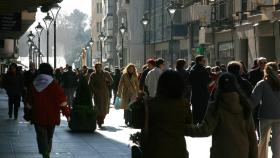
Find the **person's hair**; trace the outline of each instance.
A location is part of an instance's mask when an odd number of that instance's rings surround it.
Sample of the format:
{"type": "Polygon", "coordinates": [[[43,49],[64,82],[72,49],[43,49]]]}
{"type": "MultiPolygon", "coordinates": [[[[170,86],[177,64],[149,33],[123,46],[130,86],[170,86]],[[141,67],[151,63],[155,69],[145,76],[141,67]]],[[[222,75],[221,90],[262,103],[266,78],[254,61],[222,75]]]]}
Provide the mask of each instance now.
{"type": "Polygon", "coordinates": [[[278,70],[277,63],[275,62],[270,62],[266,64],[264,70],[264,77],[263,79],[268,81],[268,82],[273,90],[275,91],[279,91],[280,89],[280,81],[278,75],[278,70]]]}
{"type": "Polygon", "coordinates": [[[67,68],[69,72],[70,71],[72,70],[72,66],[68,66],[67,68]]]}
{"type": "Polygon", "coordinates": [[[175,98],[182,98],[185,91],[184,86],[185,88],[185,83],[180,73],[173,70],[168,70],[164,72],[163,72],[160,77],[158,83],[156,95],[158,97],[175,98]]]}
{"type": "Polygon", "coordinates": [[[158,67],[159,69],[160,65],[164,64],[164,59],[160,58],[156,60],[156,67],[158,67]]]}
{"type": "Polygon", "coordinates": [[[241,64],[239,62],[235,61],[232,61],[228,63],[227,67],[227,71],[230,73],[234,74],[236,76],[240,76],[241,70],[241,64]]]}
{"type": "Polygon", "coordinates": [[[137,77],[138,73],[137,75],[137,70],[134,64],[131,63],[127,65],[123,71],[123,74],[128,74],[128,69],[131,67],[134,69],[133,76],[137,77]]]}
{"type": "Polygon", "coordinates": [[[204,56],[202,55],[197,55],[195,58],[195,62],[197,63],[201,62],[204,58],[204,56]]]}
{"type": "Polygon", "coordinates": [[[13,69],[13,68],[17,69],[17,64],[15,63],[13,63],[9,65],[9,70],[13,69]]]}
{"type": "Polygon", "coordinates": [[[215,66],[214,68],[215,72],[220,72],[221,70],[219,66],[215,66]]]}
{"type": "Polygon", "coordinates": [[[91,68],[87,70],[88,75],[90,75],[95,71],[91,68]]]}
{"type": "MultiPolygon", "coordinates": [[[[223,93],[237,92],[239,96],[240,102],[241,107],[242,105],[243,110],[243,114],[245,119],[249,119],[252,110],[251,107],[252,107],[251,104],[250,100],[248,99],[242,90],[241,90],[236,78],[233,74],[226,72],[221,74],[218,80],[217,87],[217,91],[216,89],[214,102],[217,106],[217,104],[220,100],[223,93]]],[[[216,109],[218,108],[216,105],[216,109]]]]}
{"type": "Polygon", "coordinates": [[[48,75],[53,76],[53,73],[54,71],[51,65],[47,63],[41,63],[39,66],[39,74],[44,74],[48,75]]]}
{"type": "Polygon", "coordinates": [[[244,62],[243,61],[239,61],[239,62],[241,65],[241,70],[246,73],[248,72],[247,68],[244,62]]]}
{"type": "Polygon", "coordinates": [[[102,64],[100,63],[96,63],[95,65],[95,69],[97,66],[101,66],[102,68],[102,64]]]}
{"type": "Polygon", "coordinates": [[[186,60],[182,59],[178,59],[176,62],[176,68],[177,70],[181,70],[184,69],[184,68],[186,64],[186,60]]]}
{"type": "Polygon", "coordinates": [[[121,70],[119,68],[115,68],[115,74],[121,74],[121,70]]]}

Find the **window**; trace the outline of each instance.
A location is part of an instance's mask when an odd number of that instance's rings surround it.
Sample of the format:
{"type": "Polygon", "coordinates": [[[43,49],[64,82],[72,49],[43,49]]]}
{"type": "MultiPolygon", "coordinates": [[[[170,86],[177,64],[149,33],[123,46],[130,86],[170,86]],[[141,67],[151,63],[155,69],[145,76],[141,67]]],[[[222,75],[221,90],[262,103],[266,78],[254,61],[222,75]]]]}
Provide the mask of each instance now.
{"type": "Polygon", "coordinates": [[[130,0],[125,0],[126,4],[129,4],[130,0]]]}
{"type": "Polygon", "coordinates": [[[101,32],[102,28],[102,22],[97,22],[96,25],[96,32],[101,32]]]}
{"type": "Polygon", "coordinates": [[[100,41],[96,41],[96,47],[97,51],[100,51],[100,41]]]}
{"type": "Polygon", "coordinates": [[[102,3],[98,3],[96,4],[97,6],[97,10],[96,8],[97,14],[101,14],[102,12],[102,3]]]}
{"type": "Polygon", "coordinates": [[[221,1],[219,5],[219,19],[225,19],[226,17],[226,5],[225,1],[221,1]]]}

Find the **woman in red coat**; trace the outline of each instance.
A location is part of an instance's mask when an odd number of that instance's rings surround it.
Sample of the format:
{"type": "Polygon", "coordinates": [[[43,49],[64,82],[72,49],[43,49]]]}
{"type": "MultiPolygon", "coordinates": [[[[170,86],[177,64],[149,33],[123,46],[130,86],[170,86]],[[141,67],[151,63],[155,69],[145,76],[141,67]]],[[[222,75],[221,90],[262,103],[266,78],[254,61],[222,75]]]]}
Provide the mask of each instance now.
{"type": "Polygon", "coordinates": [[[60,110],[66,116],[69,121],[70,111],[67,105],[66,98],[62,89],[57,81],[53,79],[53,70],[50,64],[42,63],[39,67],[39,75],[35,79],[29,94],[27,102],[27,106],[32,109],[31,119],[31,123],[34,124],[37,137],[37,141],[40,154],[42,154],[44,158],[49,158],[50,153],[51,151],[53,134],[54,132],[55,126],[60,124],[60,110]]]}

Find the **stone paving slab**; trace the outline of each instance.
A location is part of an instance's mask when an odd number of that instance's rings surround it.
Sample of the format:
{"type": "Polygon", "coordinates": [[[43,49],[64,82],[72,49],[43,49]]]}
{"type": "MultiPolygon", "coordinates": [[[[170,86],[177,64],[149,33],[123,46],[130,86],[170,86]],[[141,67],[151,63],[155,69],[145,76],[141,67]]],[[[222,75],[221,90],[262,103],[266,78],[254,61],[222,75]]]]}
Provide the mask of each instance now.
{"type": "MultiPolygon", "coordinates": [[[[96,132],[90,133],[74,133],[70,131],[64,117],[62,121],[61,126],[56,127],[54,135],[53,144],[53,149],[51,154],[51,158],[131,158],[128,138],[130,133],[135,130],[131,129],[122,127],[116,127],[119,126],[123,126],[123,121],[121,116],[117,113],[114,113],[118,115],[113,117],[120,117],[119,122],[111,121],[109,117],[105,120],[108,130],[101,130],[97,129],[96,132]],[[117,126],[115,126],[117,122],[117,126]]],[[[38,154],[35,131],[33,126],[26,122],[22,118],[23,114],[23,110],[22,105],[19,111],[19,116],[18,120],[8,119],[8,114],[7,97],[0,89],[0,158],[41,158],[41,155],[38,154]]]]}

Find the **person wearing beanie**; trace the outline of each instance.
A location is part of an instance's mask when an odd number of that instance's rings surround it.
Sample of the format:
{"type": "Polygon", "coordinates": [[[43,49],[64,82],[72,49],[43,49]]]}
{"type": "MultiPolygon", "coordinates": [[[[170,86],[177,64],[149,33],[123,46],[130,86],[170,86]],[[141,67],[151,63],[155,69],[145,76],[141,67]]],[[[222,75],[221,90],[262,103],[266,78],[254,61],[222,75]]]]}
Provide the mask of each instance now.
{"type": "Polygon", "coordinates": [[[212,135],[212,144],[210,156],[212,158],[257,158],[257,140],[255,132],[254,123],[251,112],[251,105],[247,98],[238,90],[240,89],[235,76],[230,73],[223,73],[220,77],[218,81],[218,85],[216,93],[215,99],[209,106],[205,117],[201,124],[197,125],[187,125],[185,132],[186,136],[197,137],[207,137],[212,135]]]}

